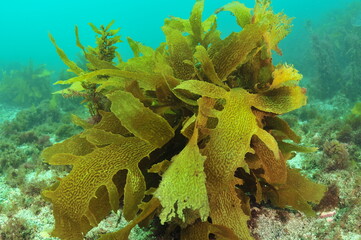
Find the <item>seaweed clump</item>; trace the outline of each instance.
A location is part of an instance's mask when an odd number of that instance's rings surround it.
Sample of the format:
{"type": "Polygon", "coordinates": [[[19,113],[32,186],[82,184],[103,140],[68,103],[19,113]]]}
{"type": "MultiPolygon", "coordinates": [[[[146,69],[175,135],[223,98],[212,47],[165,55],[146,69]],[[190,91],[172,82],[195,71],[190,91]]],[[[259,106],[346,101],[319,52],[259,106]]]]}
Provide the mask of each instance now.
{"type": "Polygon", "coordinates": [[[51,38],[62,60],[77,76],[57,83],[71,85],[64,92],[85,94],[91,111],[96,121],[89,122],[74,116],[72,122],[84,128],[83,132],[44,150],[41,156],[51,165],[72,165],[72,171],[57,183],[42,193],[52,203],[56,226],[51,235],[65,239],[82,239],[86,233],[108,215],[110,211],[122,208],[123,215],[129,224],[116,232],[105,234],[100,239],[127,239],[134,225],[146,226],[154,216],[171,229],[180,229],[180,239],[253,239],[246,224],[250,218],[250,202],[270,202],[275,206],[283,208],[290,207],[311,216],[315,215],[311,203],[319,203],[326,188],[305,178],[298,170],[288,168],[286,162],[298,152],[311,152],[316,149],[299,146],[300,139],[278,115],[289,112],[306,104],[305,90],[297,85],[303,76],[292,66],[286,64],[274,66],[272,62],[272,51],[281,52],[277,45],[290,32],[291,20],[282,13],[274,14],[268,1],[258,0],[253,10],[238,2],[231,2],[217,11],[231,11],[242,29],[221,40],[217,26],[217,15],[212,15],[202,22],[204,1],[197,0],[188,20],[175,17],[167,18],[162,29],[167,39],[155,50],[129,38],[127,38],[135,56],[124,63],[119,56],[116,64],[114,58],[118,55],[113,45],[121,40],[115,36],[119,29],[111,30],[111,24],[97,28],[92,24],[93,30],[99,35],[96,48],[83,48],[76,28],[77,44],[84,52],[88,63],[87,69],[82,69],[69,59],[51,38]]]}
{"type": "MultiPolygon", "coordinates": [[[[361,27],[358,23],[361,10],[361,3],[358,1],[353,1],[343,9],[336,9],[328,14],[325,20],[326,23],[314,28],[310,21],[307,26],[311,36],[311,60],[313,57],[312,65],[317,67],[316,72],[316,76],[312,81],[312,85],[310,85],[310,91],[312,95],[321,99],[328,99],[338,94],[343,94],[349,99],[353,101],[358,100],[361,89],[359,82],[359,77],[361,73],[359,66],[359,60],[361,56],[361,27]]],[[[314,69],[311,65],[309,69],[314,69]]]]}
{"type": "Polygon", "coordinates": [[[4,70],[0,71],[0,100],[5,103],[16,106],[27,107],[31,106],[32,104],[37,105],[42,101],[46,99],[50,99],[52,90],[50,78],[52,73],[43,65],[35,68],[31,62],[27,65],[19,69],[8,70],[6,71],[4,70]]]}
{"type": "Polygon", "coordinates": [[[333,141],[326,141],[323,147],[324,154],[327,156],[327,160],[323,160],[326,162],[326,169],[331,170],[341,169],[345,169],[348,165],[349,159],[349,154],[347,149],[346,144],[340,143],[340,142],[336,140],[331,140],[333,141]]]}

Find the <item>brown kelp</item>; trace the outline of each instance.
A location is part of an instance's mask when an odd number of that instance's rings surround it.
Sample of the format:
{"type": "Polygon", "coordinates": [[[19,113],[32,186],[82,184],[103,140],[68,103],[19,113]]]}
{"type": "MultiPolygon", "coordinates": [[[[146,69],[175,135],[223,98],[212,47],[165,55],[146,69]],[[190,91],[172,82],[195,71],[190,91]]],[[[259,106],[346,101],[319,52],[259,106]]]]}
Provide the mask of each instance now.
{"type": "Polygon", "coordinates": [[[167,18],[162,29],[167,40],[155,50],[129,38],[127,39],[135,55],[126,62],[121,60],[114,44],[120,42],[117,29],[111,29],[112,24],[98,28],[90,25],[98,35],[96,48],[85,48],[81,43],[76,29],[77,45],[83,50],[88,63],[87,69],[82,69],[69,59],[50,37],[62,60],[77,76],[57,83],[70,85],[65,94],[83,94],[93,117],[91,122],[73,116],[74,123],[84,128],[83,132],[44,150],[42,157],[51,165],[72,165],[72,171],[57,183],[43,192],[44,197],[52,202],[55,220],[55,228],[52,234],[63,239],[82,239],[86,233],[108,215],[110,211],[122,208],[123,216],[130,222],[124,229],[104,235],[99,239],[127,239],[132,228],[138,224],[143,226],[156,216],[162,224],[167,223],[169,227],[179,226],[181,239],[252,239],[246,223],[250,218],[250,201],[260,202],[269,201],[277,207],[291,207],[311,216],[315,214],[310,203],[320,202],[326,187],[312,182],[301,175],[297,169],[288,169],[286,161],[294,156],[295,152],[309,152],[315,150],[298,145],[300,139],[278,115],[294,110],[306,104],[305,90],[297,85],[302,76],[293,66],[287,64],[274,66],[272,62],[272,51],[281,52],[277,45],[290,31],[291,19],[281,13],[275,14],[270,7],[270,1],[257,0],[253,10],[238,2],[229,3],[217,11],[231,11],[242,29],[221,40],[217,26],[217,16],[213,15],[202,21],[204,0],[197,0],[188,20],[175,17],[167,18]]]}

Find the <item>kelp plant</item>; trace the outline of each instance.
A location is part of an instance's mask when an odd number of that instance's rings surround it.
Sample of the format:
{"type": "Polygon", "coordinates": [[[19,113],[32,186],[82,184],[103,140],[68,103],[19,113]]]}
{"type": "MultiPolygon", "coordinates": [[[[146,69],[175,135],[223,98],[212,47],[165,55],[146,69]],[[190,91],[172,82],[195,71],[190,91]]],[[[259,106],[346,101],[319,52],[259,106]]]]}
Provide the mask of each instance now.
{"type": "Polygon", "coordinates": [[[82,239],[86,233],[108,215],[111,210],[115,211],[120,208],[129,225],[115,232],[106,234],[99,239],[128,239],[130,231],[135,225],[146,226],[154,216],[171,229],[178,229],[181,239],[252,239],[246,222],[250,219],[250,202],[269,202],[278,207],[289,207],[311,216],[315,214],[311,204],[320,202],[326,187],[312,182],[302,176],[298,170],[288,168],[286,162],[298,152],[310,152],[315,150],[298,145],[300,139],[278,115],[294,110],[306,104],[305,90],[297,85],[302,76],[290,65],[272,65],[272,49],[281,55],[278,43],[290,32],[291,20],[282,13],[274,14],[267,0],[257,0],[253,10],[238,2],[229,3],[216,11],[231,11],[242,30],[222,39],[217,28],[217,16],[212,15],[202,22],[204,0],[197,0],[188,20],[175,17],[168,18],[162,28],[167,40],[155,50],[129,38],[127,38],[135,56],[124,63],[113,44],[120,42],[117,29],[111,30],[111,25],[91,28],[98,34],[96,48],[85,48],[81,43],[76,29],[77,45],[83,50],[88,63],[88,69],[82,69],[69,59],[51,38],[62,60],[77,76],[57,83],[70,85],[66,92],[83,94],[91,104],[91,114],[98,115],[91,123],[74,116],[74,123],[84,128],[83,132],[44,150],[42,154],[45,161],[53,165],[72,165],[72,171],[56,184],[43,192],[44,197],[52,202],[56,226],[51,235],[65,239],[82,239]],[[113,63],[117,56],[119,63],[113,63]]]}

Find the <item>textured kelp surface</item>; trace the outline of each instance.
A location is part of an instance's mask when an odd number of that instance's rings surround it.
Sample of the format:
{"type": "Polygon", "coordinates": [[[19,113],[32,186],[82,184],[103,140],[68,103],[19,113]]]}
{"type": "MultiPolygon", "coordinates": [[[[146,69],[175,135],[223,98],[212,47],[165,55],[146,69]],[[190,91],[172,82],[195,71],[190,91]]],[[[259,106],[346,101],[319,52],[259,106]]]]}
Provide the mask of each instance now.
{"type": "Polygon", "coordinates": [[[302,76],[292,65],[272,65],[272,51],[282,54],[277,45],[290,31],[291,20],[281,13],[274,14],[267,1],[256,1],[255,9],[250,9],[238,2],[232,2],[217,11],[231,11],[242,29],[221,40],[217,26],[217,16],[213,15],[202,21],[203,1],[197,0],[188,19],[172,17],[166,20],[163,29],[167,41],[154,50],[128,38],[134,57],[124,62],[116,51],[115,43],[121,42],[117,30],[111,30],[112,23],[102,27],[91,26],[98,35],[96,48],[85,48],[81,43],[76,29],[77,44],[83,51],[88,62],[87,69],[82,69],[69,59],[50,37],[64,63],[78,76],[57,83],[70,85],[62,94],[75,94],[84,96],[93,118],[90,123],[73,116],[74,123],[84,128],[83,132],[45,150],[42,155],[46,162],[55,165],[72,165],[72,171],[56,184],[43,192],[44,197],[52,202],[54,210],[55,228],[52,234],[63,239],[80,239],[112,211],[122,208],[124,217],[130,222],[128,226],[116,232],[103,235],[101,239],[127,239],[131,228],[137,224],[146,225],[152,217],[159,217],[162,224],[167,223],[169,228],[181,226],[180,239],[208,239],[213,236],[217,239],[252,239],[246,222],[250,219],[250,201],[258,202],[269,201],[275,206],[292,208],[314,216],[311,203],[319,203],[326,187],[314,183],[304,177],[295,169],[288,169],[286,161],[294,156],[296,152],[311,152],[315,149],[298,146],[300,139],[278,115],[292,111],[306,104],[305,90],[297,85],[302,76]]]}

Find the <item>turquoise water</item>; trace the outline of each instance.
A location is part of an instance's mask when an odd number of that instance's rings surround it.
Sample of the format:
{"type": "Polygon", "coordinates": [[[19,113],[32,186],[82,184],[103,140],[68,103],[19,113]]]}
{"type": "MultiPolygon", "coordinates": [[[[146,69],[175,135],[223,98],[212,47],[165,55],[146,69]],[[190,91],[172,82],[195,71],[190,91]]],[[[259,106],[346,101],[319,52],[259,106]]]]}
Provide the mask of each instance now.
{"type": "MultiPolygon", "coordinates": [[[[92,22],[96,25],[106,24],[113,20],[117,21],[115,26],[123,28],[120,33],[123,37],[129,36],[136,40],[153,47],[157,47],[160,42],[165,41],[160,28],[163,24],[164,18],[169,16],[188,17],[194,1],[190,0],[176,1],[159,0],[155,1],[107,1],[106,4],[95,1],[28,1],[22,0],[20,1],[2,1],[1,5],[0,24],[1,28],[0,63],[4,65],[14,62],[27,63],[29,59],[38,64],[46,64],[52,69],[58,69],[63,66],[56,54],[46,34],[52,33],[61,47],[71,56],[75,56],[78,51],[74,43],[74,26],[79,25],[82,42],[85,46],[93,44],[94,35],[86,23],[92,22]]],[[[289,48],[295,48],[297,41],[304,41],[297,32],[303,32],[305,21],[310,20],[317,23],[320,17],[330,10],[346,6],[351,0],[336,1],[322,0],[317,1],[311,0],[294,1],[280,0],[274,0],[273,5],[276,12],[283,10],[288,16],[296,17],[294,32],[283,44],[290,44],[289,48]]],[[[226,34],[234,29],[235,24],[227,12],[220,15],[220,28],[226,34]]],[[[220,7],[230,1],[224,0],[207,0],[205,6],[204,16],[208,16],[220,7]]],[[[132,57],[126,43],[120,45],[124,58],[132,57]]],[[[249,7],[253,7],[253,0],[241,1],[249,7]]]]}
{"type": "Polygon", "coordinates": [[[361,27],[361,12],[359,13],[355,16],[352,18],[352,26],[357,27],[361,27]]]}

